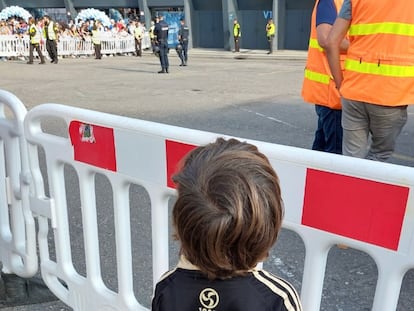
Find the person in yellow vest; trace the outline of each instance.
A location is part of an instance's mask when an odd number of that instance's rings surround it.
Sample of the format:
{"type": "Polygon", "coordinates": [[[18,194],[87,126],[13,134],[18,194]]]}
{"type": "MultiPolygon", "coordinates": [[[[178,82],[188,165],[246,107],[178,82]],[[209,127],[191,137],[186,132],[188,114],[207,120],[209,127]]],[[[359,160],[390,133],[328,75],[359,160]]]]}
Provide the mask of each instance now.
{"type": "MultiPolygon", "coordinates": [[[[149,30],[149,34],[151,45],[151,46],[153,53],[155,53],[156,39],[154,32],[155,26],[155,21],[152,20],[151,23],[149,30]]],[[[156,22],[158,23],[158,18],[156,18],[156,22]]]]}
{"type": "Polygon", "coordinates": [[[266,36],[269,43],[269,50],[268,54],[272,54],[273,52],[273,45],[275,34],[276,27],[273,21],[273,19],[269,19],[266,25],[266,36]]]}
{"type": "MultiPolygon", "coordinates": [[[[306,67],[302,90],[302,96],[305,102],[315,104],[315,109],[318,119],[317,125],[312,146],[313,150],[342,154],[342,140],[341,111],[340,95],[336,87],[330,72],[325,50],[327,37],[337,17],[338,12],[342,5],[343,0],[317,0],[314,7],[311,19],[311,29],[306,67]]],[[[349,41],[345,37],[341,44],[341,56],[343,61],[347,49],[349,45],[349,41]]]]}
{"type": "Polygon", "coordinates": [[[340,91],[342,98],[343,151],[345,155],[380,161],[385,161],[390,158],[394,150],[396,140],[407,120],[407,105],[414,103],[414,1],[410,0],[391,1],[387,0],[345,0],[327,40],[327,54],[330,67],[336,86],[340,91]],[[339,46],[348,31],[350,43],[347,53],[344,73],[340,67],[340,59],[339,46]]]}
{"type": "Polygon", "coordinates": [[[238,19],[234,19],[233,26],[233,32],[234,40],[235,52],[239,52],[240,50],[240,45],[241,29],[240,25],[237,20],[238,19]]]}
{"type": "Polygon", "coordinates": [[[96,20],[94,23],[92,30],[92,40],[94,47],[95,55],[95,59],[100,59],[102,58],[101,49],[101,39],[100,28],[101,24],[100,21],[96,20]]]}
{"type": "Polygon", "coordinates": [[[58,62],[58,55],[57,46],[59,27],[48,15],[43,16],[44,24],[44,36],[46,39],[46,48],[51,59],[51,63],[57,64],[58,62]]]}
{"type": "Polygon", "coordinates": [[[33,53],[36,48],[36,50],[40,59],[40,64],[45,64],[44,56],[43,55],[40,47],[40,43],[42,38],[41,30],[37,28],[35,19],[31,16],[28,21],[29,23],[29,33],[30,43],[29,56],[29,60],[26,64],[33,64],[33,53]]]}

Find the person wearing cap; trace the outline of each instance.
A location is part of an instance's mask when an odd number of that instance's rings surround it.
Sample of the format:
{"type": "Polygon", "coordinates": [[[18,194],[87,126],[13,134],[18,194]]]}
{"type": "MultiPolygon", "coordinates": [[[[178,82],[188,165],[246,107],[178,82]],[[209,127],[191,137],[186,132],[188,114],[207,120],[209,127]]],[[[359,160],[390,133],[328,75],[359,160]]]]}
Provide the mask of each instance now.
{"type": "Polygon", "coordinates": [[[169,66],[168,53],[168,36],[169,28],[168,24],[164,21],[164,17],[163,16],[159,16],[159,21],[155,26],[154,30],[154,34],[156,38],[156,43],[159,48],[160,59],[161,69],[158,73],[162,74],[163,73],[167,73],[169,72],[168,68],[169,66]]]}
{"type": "Polygon", "coordinates": [[[178,33],[178,39],[180,44],[182,48],[178,54],[181,61],[180,67],[181,66],[187,66],[188,56],[188,45],[189,31],[189,27],[185,24],[185,20],[181,18],[180,22],[181,26],[178,33]]]}

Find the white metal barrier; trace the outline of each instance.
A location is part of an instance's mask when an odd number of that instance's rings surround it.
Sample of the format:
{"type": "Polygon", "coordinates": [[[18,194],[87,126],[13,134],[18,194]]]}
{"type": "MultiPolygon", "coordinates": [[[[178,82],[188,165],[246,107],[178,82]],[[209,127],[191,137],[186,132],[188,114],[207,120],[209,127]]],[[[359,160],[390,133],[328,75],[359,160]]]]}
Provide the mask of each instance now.
{"type": "Polygon", "coordinates": [[[26,114],[26,110],[22,102],[15,96],[7,92],[0,90],[0,210],[0,260],[3,266],[3,272],[16,274],[22,277],[31,277],[38,271],[38,261],[36,249],[36,236],[34,220],[30,210],[29,201],[29,196],[31,180],[27,155],[27,150],[26,141],[24,136],[23,121],[26,114]]]}
{"type": "MultiPolygon", "coordinates": [[[[0,35],[0,57],[20,57],[22,56],[29,57],[29,49],[30,43],[28,35],[21,37],[13,35],[0,35]]],[[[66,38],[60,38],[58,45],[58,56],[68,56],[72,55],[76,56],[83,55],[90,55],[94,54],[94,48],[91,37],[86,37],[85,39],[68,37],[66,38]]],[[[109,54],[128,53],[135,52],[135,39],[131,34],[124,37],[103,36],[101,40],[101,52],[104,54],[109,54]]],[[[142,45],[143,50],[151,47],[150,39],[148,33],[145,33],[142,45]]],[[[41,47],[43,55],[47,55],[46,46],[42,43],[41,47]]],[[[37,55],[36,50],[33,54],[37,55]]]]}
{"type": "MultiPolygon", "coordinates": [[[[63,301],[76,310],[146,310],[135,298],[132,286],[131,241],[128,201],[128,185],[141,184],[148,192],[151,200],[153,255],[153,282],[157,281],[160,275],[168,269],[168,197],[175,194],[169,177],[172,173],[178,160],[194,146],[210,143],[221,135],[160,124],[71,107],[45,103],[30,110],[25,119],[25,132],[29,145],[29,153],[36,192],[31,202],[32,211],[39,219],[39,241],[42,275],[49,288],[63,301]],[[113,189],[116,236],[116,253],[118,273],[118,292],[111,291],[103,283],[100,269],[93,176],[96,172],[103,174],[108,178],[113,189]],[[83,229],[85,244],[87,277],[81,276],[75,270],[72,263],[63,170],[64,162],[73,166],[79,176],[83,229]],[[68,138],[45,133],[40,126],[43,120],[51,117],[63,119],[68,129],[68,138]],[[45,197],[37,156],[37,147],[42,147],[46,155],[50,198],[45,197]],[[56,245],[56,261],[49,258],[47,235],[50,218],[56,245]]],[[[372,256],[378,267],[378,280],[373,306],[373,311],[385,311],[396,310],[401,284],[405,273],[414,266],[414,168],[393,165],[250,140],[246,140],[256,145],[268,156],[280,178],[286,211],[283,226],[298,233],[304,241],[306,253],[301,295],[305,311],[319,311],[327,256],[330,246],[340,243],[363,251],[372,256]]]]}

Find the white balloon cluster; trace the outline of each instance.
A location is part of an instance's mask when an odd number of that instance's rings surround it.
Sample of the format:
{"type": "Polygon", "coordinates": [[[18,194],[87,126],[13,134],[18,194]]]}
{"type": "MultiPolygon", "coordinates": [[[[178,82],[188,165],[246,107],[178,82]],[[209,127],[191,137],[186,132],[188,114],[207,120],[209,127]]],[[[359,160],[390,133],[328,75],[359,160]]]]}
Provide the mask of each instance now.
{"type": "Polygon", "coordinates": [[[84,21],[89,20],[99,20],[104,26],[108,26],[109,27],[111,25],[109,17],[105,14],[105,12],[95,9],[91,8],[90,8],[80,11],[76,17],[76,21],[75,19],[76,24],[80,24],[80,20],[84,21]]]}
{"type": "Polygon", "coordinates": [[[7,7],[0,12],[0,20],[6,20],[12,17],[19,17],[23,19],[27,22],[31,14],[26,10],[25,9],[18,6],[10,6],[8,7],[7,7]]]}

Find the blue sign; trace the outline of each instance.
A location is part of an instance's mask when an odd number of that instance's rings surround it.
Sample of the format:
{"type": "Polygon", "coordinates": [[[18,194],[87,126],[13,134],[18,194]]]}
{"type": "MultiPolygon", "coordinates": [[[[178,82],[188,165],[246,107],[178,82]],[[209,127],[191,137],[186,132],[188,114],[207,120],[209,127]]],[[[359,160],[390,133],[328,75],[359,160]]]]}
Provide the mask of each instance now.
{"type": "Polygon", "coordinates": [[[162,12],[158,12],[160,16],[161,15],[164,16],[164,20],[168,23],[169,27],[168,42],[169,48],[175,48],[178,43],[178,33],[181,26],[180,21],[180,20],[184,18],[184,13],[182,12],[171,12],[166,11],[162,12]]]}
{"type": "Polygon", "coordinates": [[[273,12],[271,11],[263,11],[264,18],[265,20],[272,19],[273,17],[273,12]]]}

